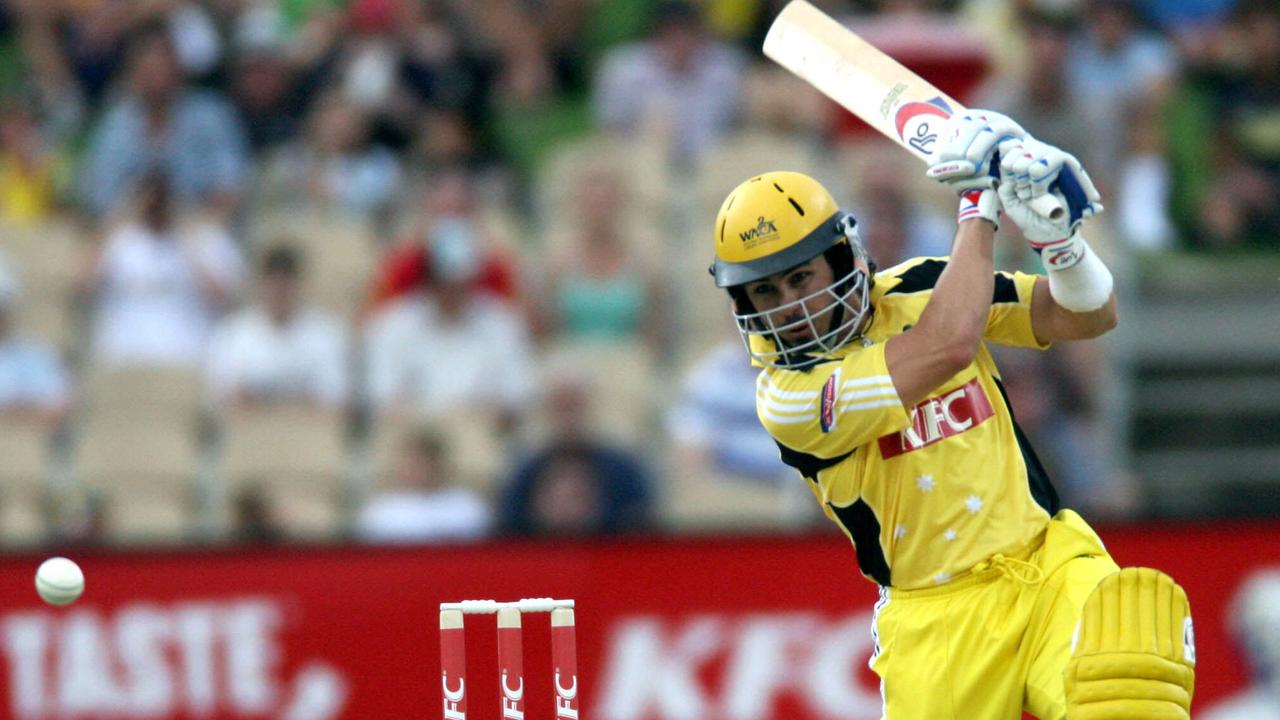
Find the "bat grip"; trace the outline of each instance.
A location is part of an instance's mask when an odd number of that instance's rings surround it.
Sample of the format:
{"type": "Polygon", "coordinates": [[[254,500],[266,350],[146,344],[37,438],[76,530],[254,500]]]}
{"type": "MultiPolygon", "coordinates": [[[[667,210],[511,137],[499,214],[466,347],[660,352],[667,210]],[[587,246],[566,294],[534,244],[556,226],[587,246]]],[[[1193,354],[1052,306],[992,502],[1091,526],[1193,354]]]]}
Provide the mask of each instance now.
{"type": "Polygon", "coordinates": [[[1028,204],[1031,209],[1038,215],[1049,220],[1056,220],[1060,219],[1065,211],[1062,203],[1054,193],[1050,192],[1039,196],[1031,200],[1028,204]]]}
{"type": "Polygon", "coordinates": [[[1035,198],[1028,203],[1032,210],[1042,217],[1051,220],[1057,220],[1061,218],[1064,211],[1069,213],[1070,222],[1074,224],[1082,219],[1086,211],[1094,212],[1089,197],[1072,171],[1064,167],[1049,188],[1049,192],[1035,198]]]}

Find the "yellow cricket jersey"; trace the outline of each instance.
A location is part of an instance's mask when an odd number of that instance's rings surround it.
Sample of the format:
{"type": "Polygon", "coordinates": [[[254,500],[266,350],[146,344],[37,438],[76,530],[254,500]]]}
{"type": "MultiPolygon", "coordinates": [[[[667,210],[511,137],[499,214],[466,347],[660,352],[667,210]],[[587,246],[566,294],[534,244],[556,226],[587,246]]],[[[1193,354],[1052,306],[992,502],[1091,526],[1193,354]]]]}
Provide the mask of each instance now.
{"type": "MultiPolygon", "coordinates": [[[[946,263],[946,258],[918,258],[876,274],[872,293],[873,317],[863,339],[804,369],[770,368],[761,371],[757,386],[757,414],[780,447],[782,460],[802,473],[827,513],[853,541],[862,573],[881,585],[908,589],[942,584],[992,555],[1022,549],[1042,530],[1059,507],[1057,495],[1014,419],[996,367],[984,343],[973,362],[912,409],[902,407],[885,362],[885,342],[916,324],[946,263]]],[[[998,273],[984,340],[1007,345],[1038,347],[1031,325],[1031,301],[1036,275],[998,273]]]]}

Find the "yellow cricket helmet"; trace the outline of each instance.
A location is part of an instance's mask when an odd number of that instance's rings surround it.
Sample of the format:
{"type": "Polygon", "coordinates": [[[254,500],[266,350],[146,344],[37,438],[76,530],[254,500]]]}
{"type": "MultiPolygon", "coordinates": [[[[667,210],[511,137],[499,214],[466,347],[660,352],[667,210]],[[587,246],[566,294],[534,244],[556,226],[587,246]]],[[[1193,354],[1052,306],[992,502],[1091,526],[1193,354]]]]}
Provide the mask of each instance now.
{"type": "Polygon", "coordinates": [[[710,269],[717,287],[727,289],[734,302],[734,314],[752,360],[764,366],[794,366],[818,359],[859,336],[870,309],[870,268],[852,215],[842,211],[830,193],[816,180],[800,172],[776,171],[754,177],[737,186],[722,204],[715,223],[715,260],[710,269]],[[767,312],[756,311],[742,286],[802,264],[824,254],[832,268],[834,283],[815,294],[767,312]],[[807,323],[811,341],[788,347],[779,333],[807,323]],[[813,323],[829,313],[828,329],[821,333],[813,323]],[[776,325],[774,318],[793,316],[800,318],[784,325],[776,325]],[[811,313],[809,305],[824,305],[823,309],[811,313]]]}

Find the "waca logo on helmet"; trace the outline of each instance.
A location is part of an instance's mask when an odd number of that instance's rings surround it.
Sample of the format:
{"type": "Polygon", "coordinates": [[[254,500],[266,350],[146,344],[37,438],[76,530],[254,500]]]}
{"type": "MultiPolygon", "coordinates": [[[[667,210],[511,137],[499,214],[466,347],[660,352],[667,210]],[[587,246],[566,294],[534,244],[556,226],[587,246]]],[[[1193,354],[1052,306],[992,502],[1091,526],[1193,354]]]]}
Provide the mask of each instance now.
{"type": "Polygon", "coordinates": [[[778,231],[776,225],[776,221],[767,219],[763,216],[759,216],[756,226],[740,233],[739,234],[745,248],[750,248],[755,246],[778,238],[778,231]]]}

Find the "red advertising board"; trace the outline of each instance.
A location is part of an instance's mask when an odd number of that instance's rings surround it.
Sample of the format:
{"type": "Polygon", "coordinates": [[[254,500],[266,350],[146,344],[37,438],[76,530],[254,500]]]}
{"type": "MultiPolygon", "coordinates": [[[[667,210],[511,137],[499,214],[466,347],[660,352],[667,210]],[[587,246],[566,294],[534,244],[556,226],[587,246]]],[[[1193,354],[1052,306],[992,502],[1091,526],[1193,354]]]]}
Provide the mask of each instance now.
{"type": "MultiPolygon", "coordinates": [[[[853,569],[853,552],[840,535],[825,534],[799,537],[640,539],[593,542],[527,542],[413,549],[301,548],[183,553],[97,553],[78,555],[89,582],[85,597],[70,608],[54,609],[39,602],[31,584],[39,556],[0,558],[0,718],[31,720],[82,718],[268,718],[286,720],[442,718],[437,605],[446,600],[555,596],[576,599],[582,717],[588,720],[862,720],[880,717],[876,679],[865,666],[871,647],[867,624],[876,589],[853,569]]],[[[1149,564],[1168,570],[1187,587],[1195,613],[1199,656],[1197,707],[1202,709],[1243,687],[1245,679],[1223,624],[1226,603],[1249,570],[1280,563],[1280,529],[1262,524],[1207,524],[1104,529],[1103,536],[1122,565],[1149,564]]],[[[466,616],[469,718],[500,718],[494,618],[466,616]]],[[[527,718],[554,718],[547,615],[526,617],[523,639],[527,718]]]]}

